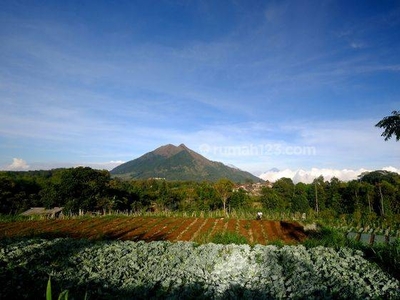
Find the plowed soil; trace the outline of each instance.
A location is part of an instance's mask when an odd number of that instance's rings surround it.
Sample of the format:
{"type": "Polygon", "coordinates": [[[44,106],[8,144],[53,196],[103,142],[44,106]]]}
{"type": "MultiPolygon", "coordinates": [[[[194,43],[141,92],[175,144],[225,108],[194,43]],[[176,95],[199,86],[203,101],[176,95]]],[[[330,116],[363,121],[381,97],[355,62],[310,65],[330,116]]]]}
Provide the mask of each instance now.
{"type": "Polygon", "coordinates": [[[73,219],[41,220],[0,222],[0,238],[15,237],[40,237],[51,238],[62,237],[83,238],[95,240],[116,239],[120,240],[151,241],[167,240],[172,241],[196,241],[200,236],[202,241],[211,240],[212,236],[218,233],[235,232],[243,236],[252,244],[265,244],[279,240],[285,243],[294,244],[302,241],[307,237],[299,223],[267,220],[242,220],[218,218],[194,218],[172,217],[146,217],[104,216],[73,219]]]}

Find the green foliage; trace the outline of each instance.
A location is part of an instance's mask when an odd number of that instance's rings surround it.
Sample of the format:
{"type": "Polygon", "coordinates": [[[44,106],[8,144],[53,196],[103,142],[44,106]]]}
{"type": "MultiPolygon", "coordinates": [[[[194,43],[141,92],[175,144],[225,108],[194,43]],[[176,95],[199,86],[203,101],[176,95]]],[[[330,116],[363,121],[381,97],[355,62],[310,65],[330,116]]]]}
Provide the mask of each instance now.
{"type": "Polygon", "coordinates": [[[331,228],[323,226],[320,230],[311,232],[308,235],[308,237],[303,243],[307,248],[319,246],[329,247],[337,249],[341,247],[345,247],[349,245],[349,241],[345,236],[344,232],[331,228]]]}
{"type": "Polygon", "coordinates": [[[223,245],[232,244],[236,244],[238,245],[243,244],[247,244],[249,243],[247,239],[243,236],[235,232],[228,232],[230,231],[223,233],[218,233],[216,234],[211,237],[211,242],[217,244],[225,244],[223,245]]]}
{"type": "Polygon", "coordinates": [[[278,239],[279,240],[273,240],[268,242],[268,245],[272,245],[280,248],[285,246],[285,244],[282,240],[278,239]]]}
{"type": "Polygon", "coordinates": [[[307,194],[307,185],[303,183],[300,182],[295,185],[293,198],[291,202],[290,207],[292,212],[307,212],[310,208],[308,201],[307,194]]]}
{"type": "Polygon", "coordinates": [[[327,182],[325,182],[323,177],[322,175],[317,178],[313,180],[313,182],[309,185],[308,189],[309,205],[318,213],[326,208],[326,198],[327,186],[327,182]]]}
{"type": "Polygon", "coordinates": [[[380,266],[384,270],[399,280],[400,280],[400,238],[391,243],[380,243],[372,245],[366,245],[351,239],[346,238],[346,233],[341,230],[325,226],[321,226],[320,230],[314,232],[310,232],[307,239],[303,243],[304,247],[310,248],[322,246],[336,249],[345,248],[349,248],[361,251],[364,253],[366,259],[380,266]]]}
{"type": "Polygon", "coordinates": [[[229,207],[232,209],[247,209],[250,207],[251,199],[249,195],[241,188],[239,190],[235,191],[234,190],[231,196],[230,195],[229,203],[229,207]]]}
{"type": "Polygon", "coordinates": [[[69,296],[69,291],[67,290],[63,290],[65,291],[61,292],[58,298],[58,300],[68,300],[69,296]]]}
{"type": "Polygon", "coordinates": [[[240,188],[231,181],[224,179],[217,182],[200,181],[170,181],[159,179],[137,180],[123,180],[119,178],[111,178],[109,172],[80,167],[81,168],[60,169],[36,172],[0,172],[0,215],[14,215],[35,206],[43,206],[50,208],[57,206],[64,207],[64,214],[76,214],[80,211],[95,211],[103,213],[122,212],[127,213],[160,212],[184,212],[193,213],[225,210],[225,217],[238,211],[247,211],[253,213],[252,209],[262,209],[264,214],[268,214],[275,219],[282,219],[281,213],[307,213],[307,217],[322,215],[328,223],[336,220],[343,214],[351,216],[355,225],[383,218],[388,226],[400,217],[400,174],[384,171],[376,171],[364,174],[357,180],[343,182],[333,177],[329,182],[320,177],[310,184],[299,183],[295,185],[289,178],[283,178],[274,183],[272,188],[264,186],[259,195],[252,195],[244,189],[240,188]],[[314,211],[309,213],[310,208],[314,211]]]}
{"type": "Polygon", "coordinates": [[[267,187],[263,187],[261,191],[260,201],[262,202],[264,208],[268,210],[276,210],[274,211],[280,210],[284,210],[289,206],[289,202],[282,198],[280,194],[275,190],[267,187]]]}
{"type": "Polygon", "coordinates": [[[42,188],[41,183],[36,176],[36,173],[26,172],[0,172],[0,214],[14,214],[19,213],[25,210],[39,202],[39,192],[42,188]]]}
{"type": "Polygon", "coordinates": [[[385,138],[385,141],[389,140],[392,136],[395,136],[397,142],[398,141],[400,140],[400,111],[393,110],[391,116],[386,116],[374,126],[385,129],[381,135],[385,138]]]}
{"type": "Polygon", "coordinates": [[[198,244],[206,244],[210,243],[226,245],[231,244],[241,245],[242,244],[249,244],[249,241],[243,236],[235,232],[230,232],[218,233],[211,235],[209,234],[211,234],[210,230],[207,232],[205,232],[197,236],[195,240],[194,241],[198,244]]]}
{"type": "Polygon", "coordinates": [[[29,219],[29,217],[20,215],[14,215],[10,214],[4,215],[5,214],[0,214],[0,222],[11,222],[24,221],[29,219]]]}
{"type": "Polygon", "coordinates": [[[51,278],[49,277],[46,290],[46,300],[52,300],[52,293],[51,282],[51,278]]]}
{"type": "Polygon", "coordinates": [[[217,194],[220,198],[222,202],[223,206],[223,209],[226,215],[227,212],[227,203],[233,192],[233,188],[234,186],[233,182],[226,178],[222,178],[215,183],[215,189],[217,194]]]}
{"type": "Polygon", "coordinates": [[[400,239],[396,239],[395,241],[389,244],[378,244],[371,246],[362,245],[361,248],[366,255],[366,258],[376,263],[389,273],[399,280],[400,280],[400,239]]]}
{"type": "Polygon", "coordinates": [[[370,183],[368,184],[375,185],[382,182],[383,181],[385,181],[393,185],[400,183],[400,175],[397,173],[392,172],[384,170],[379,170],[375,171],[362,173],[360,177],[360,181],[370,183]]]}
{"type": "Polygon", "coordinates": [[[25,239],[23,240],[0,240],[0,266],[0,277],[2,284],[0,288],[0,299],[39,299],[43,297],[43,291],[50,274],[54,285],[71,292],[78,299],[82,299],[87,289],[93,299],[240,299],[367,299],[398,299],[400,295],[400,283],[364,258],[361,251],[346,248],[334,249],[320,246],[308,248],[301,245],[277,247],[273,245],[262,246],[207,244],[156,242],[146,243],[142,242],[120,241],[95,242],[64,239],[49,240],[37,239],[25,239]]]}
{"type": "Polygon", "coordinates": [[[283,205],[288,206],[289,206],[289,201],[290,203],[292,199],[295,191],[295,185],[294,185],[292,180],[288,178],[279,178],[273,185],[272,189],[275,191],[279,198],[283,199],[286,203],[283,205]]]}
{"type": "MultiPolygon", "coordinates": [[[[52,300],[52,289],[51,282],[51,278],[49,275],[49,277],[46,290],[46,300],[52,300]]],[[[57,299],[60,300],[68,300],[69,298],[69,290],[63,290],[59,295],[57,299]]],[[[87,300],[87,293],[86,293],[84,298],[82,299],[87,300]]]]}

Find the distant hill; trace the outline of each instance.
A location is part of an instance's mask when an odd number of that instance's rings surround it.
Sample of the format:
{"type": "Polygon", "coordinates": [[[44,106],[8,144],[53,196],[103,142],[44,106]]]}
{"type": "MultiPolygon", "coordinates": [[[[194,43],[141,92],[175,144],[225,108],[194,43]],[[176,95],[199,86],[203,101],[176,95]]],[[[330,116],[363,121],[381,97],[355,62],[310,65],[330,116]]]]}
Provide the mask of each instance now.
{"type": "Polygon", "coordinates": [[[170,144],[160,147],[138,158],[127,162],[111,170],[111,174],[115,176],[133,179],[164,178],[167,180],[186,180],[201,181],[205,180],[212,181],[216,181],[222,178],[227,178],[235,182],[244,182],[248,180],[255,182],[259,182],[263,180],[247,172],[227,166],[220,162],[211,161],[203,156],[188,148],[183,144],[176,146],[170,144]]]}

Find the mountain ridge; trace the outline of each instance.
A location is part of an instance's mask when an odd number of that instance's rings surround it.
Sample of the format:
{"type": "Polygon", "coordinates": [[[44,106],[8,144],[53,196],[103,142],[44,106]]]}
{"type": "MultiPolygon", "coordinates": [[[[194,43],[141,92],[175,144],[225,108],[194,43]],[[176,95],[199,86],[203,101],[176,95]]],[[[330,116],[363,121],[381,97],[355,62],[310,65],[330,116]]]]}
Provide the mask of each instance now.
{"type": "Polygon", "coordinates": [[[183,144],[176,146],[168,144],[159,147],[154,150],[114,168],[110,173],[114,176],[132,179],[165,178],[167,180],[182,180],[205,181],[216,181],[222,178],[227,178],[236,182],[242,182],[246,181],[261,182],[263,180],[248,172],[233,168],[226,165],[221,162],[212,161],[192,150],[183,144]]]}

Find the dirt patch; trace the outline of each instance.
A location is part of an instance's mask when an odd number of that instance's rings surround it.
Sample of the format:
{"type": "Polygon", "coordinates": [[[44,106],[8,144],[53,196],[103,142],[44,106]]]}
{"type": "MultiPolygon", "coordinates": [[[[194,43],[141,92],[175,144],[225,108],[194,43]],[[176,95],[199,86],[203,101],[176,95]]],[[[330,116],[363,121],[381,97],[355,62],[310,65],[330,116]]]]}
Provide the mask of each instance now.
{"type": "Polygon", "coordinates": [[[254,243],[261,244],[266,244],[266,240],[264,231],[259,220],[249,220],[247,224],[247,228],[251,227],[254,238],[254,243]]]}
{"type": "Polygon", "coordinates": [[[253,244],[267,244],[272,241],[279,240],[290,244],[302,242],[308,237],[300,224],[292,222],[261,220],[246,220],[205,218],[153,217],[125,217],[95,217],[82,219],[58,220],[45,220],[6,222],[0,222],[0,238],[17,237],[39,237],[52,238],[61,237],[84,238],[99,240],[109,239],[155,241],[159,240],[184,241],[196,240],[197,236],[205,235],[210,238],[217,233],[235,232],[243,236],[253,244]]]}

